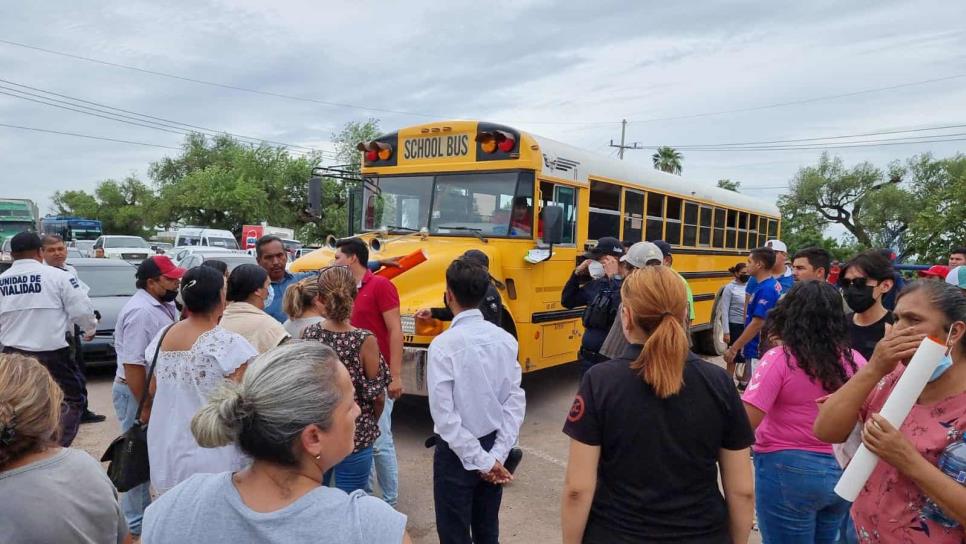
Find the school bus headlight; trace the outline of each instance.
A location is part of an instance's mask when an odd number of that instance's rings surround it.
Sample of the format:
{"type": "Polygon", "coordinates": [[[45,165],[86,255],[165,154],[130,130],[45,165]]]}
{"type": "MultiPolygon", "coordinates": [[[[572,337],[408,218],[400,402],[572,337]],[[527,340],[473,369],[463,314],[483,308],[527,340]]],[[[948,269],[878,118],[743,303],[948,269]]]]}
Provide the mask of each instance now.
{"type": "Polygon", "coordinates": [[[434,336],[443,332],[444,327],[442,322],[436,319],[417,319],[415,322],[415,334],[421,336],[434,336]]]}

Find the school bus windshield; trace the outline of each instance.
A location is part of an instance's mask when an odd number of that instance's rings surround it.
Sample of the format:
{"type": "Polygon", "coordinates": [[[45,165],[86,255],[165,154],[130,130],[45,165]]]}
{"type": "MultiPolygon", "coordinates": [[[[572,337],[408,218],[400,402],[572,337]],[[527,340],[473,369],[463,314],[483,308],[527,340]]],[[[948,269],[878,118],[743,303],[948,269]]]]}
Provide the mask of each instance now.
{"type": "Polygon", "coordinates": [[[424,228],[431,234],[454,236],[521,237],[532,238],[533,172],[480,172],[416,176],[396,176],[379,178],[380,195],[368,194],[363,214],[364,229],[371,230],[386,227],[390,230],[420,230],[424,228]]]}

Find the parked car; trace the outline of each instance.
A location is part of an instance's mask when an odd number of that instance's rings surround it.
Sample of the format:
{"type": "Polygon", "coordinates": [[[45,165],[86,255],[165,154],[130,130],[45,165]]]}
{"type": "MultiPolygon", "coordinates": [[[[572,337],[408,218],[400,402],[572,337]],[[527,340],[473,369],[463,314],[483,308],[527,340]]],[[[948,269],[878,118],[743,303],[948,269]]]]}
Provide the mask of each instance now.
{"type": "Polygon", "coordinates": [[[151,248],[157,254],[166,254],[174,247],[173,244],[164,242],[154,242],[150,242],[151,248]]]}
{"type": "Polygon", "coordinates": [[[245,252],[238,250],[233,250],[216,247],[194,246],[189,247],[175,247],[167,253],[174,263],[180,265],[188,256],[196,254],[215,255],[244,255],[245,252]]]}
{"type": "Polygon", "coordinates": [[[135,278],[136,267],[120,259],[69,258],[67,262],[75,268],[79,279],[87,285],[90,290],[88,294],[96,311],[100,314],[95,337],[91,342],[82,342],[82,349],[86,363],[90,366],[115,364],[115,355],[113,335],[117,317],[121,309],[136,291],[135,278]]]}
{"type": "Polygon", "coordinates": [[[74,247],[68,247],[67,250],[67,258],[70,259],[84,258],[85,256],[80,250],[74,247]]]}
{"type": "Polygon", "coordinates": [[[210,252],[192,252],[179,262],[178,266],[188,269],[200,266],[205,260],[219,260],[225,262],[228,268],[229,273],[236,267],[243,264],[258,264],[255,258],[243,252],[222,253],[210,252]]]}
{"type": "Polygon", "coordinates": [[[76,248],[80,252],[82,257],[93,257],[93,247],[95,243],[95,240],[77,240],[70,243],[70,247],[76,248]]]}
{"type": "Polygon", "coordinates": [[[98,238],[93,245],[93,251],[103,248],[105,257],[111,259],[120,259],[136,265],[153,253],[150,247],[144,239],[138,236],[118,235],[105,235],[98,238]]]}
{"type": "Polygon", "coordinates": [[[240,249],[236,240],[231,232],[226,230],[190,227],[178,229],[176,235],[174,245],[175,247],[184,246],[194,246],[217,247],[228,249],[240,249]]]}

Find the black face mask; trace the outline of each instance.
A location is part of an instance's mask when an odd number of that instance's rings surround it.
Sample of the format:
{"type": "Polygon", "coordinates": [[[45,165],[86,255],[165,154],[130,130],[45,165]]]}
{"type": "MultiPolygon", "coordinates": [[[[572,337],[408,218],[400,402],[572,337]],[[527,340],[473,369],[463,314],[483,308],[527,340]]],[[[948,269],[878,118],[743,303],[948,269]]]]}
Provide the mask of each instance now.
{"type": "Polygon", "coordinates": [[[873,293],[874,286],[864,286],[852,285],[842,291],[846,302],[851,309],[857,313],[863,313],[877,303],[873,293]]]}
{"type": "Polygon", "coordinates": [[[739,274],[737,280],[741,283],[747,283],[749,279],[749,274],[739,274]]]}
{"type": "Polygon", "coordinates": [[[164,294],[160,298],[161,301],[166,303],[171,302],[175,300],[178,294],[178,290],[166,290],[164,294]]]}

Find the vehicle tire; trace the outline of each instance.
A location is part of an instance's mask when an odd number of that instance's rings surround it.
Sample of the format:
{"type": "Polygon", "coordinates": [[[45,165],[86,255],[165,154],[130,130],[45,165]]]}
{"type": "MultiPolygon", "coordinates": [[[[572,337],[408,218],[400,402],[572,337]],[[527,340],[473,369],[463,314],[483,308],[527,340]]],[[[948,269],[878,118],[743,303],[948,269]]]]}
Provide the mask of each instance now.
{"type": "Polygon", "coordinates": [[[711,316],[711,327],[703,331],[693,333],[693,344],[699,353],[712,356],[719,355],[723,355],[727,350],[727,346],[724,342],[723,335],[728,331],[723,330],[715,318],[717,314],[719,301],[724,287],[722,287],[716,294],[711,316]]]}
{"type": "Polygon", "coordinates": [[[715,349],[715,343],[713,340],[713,331],[710,329],[694,332],[692,334],[694,350],[700,354],[713,356],[718,354],[715,349]]]}

